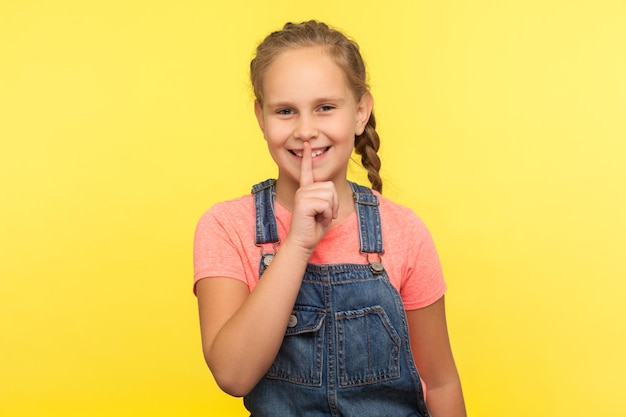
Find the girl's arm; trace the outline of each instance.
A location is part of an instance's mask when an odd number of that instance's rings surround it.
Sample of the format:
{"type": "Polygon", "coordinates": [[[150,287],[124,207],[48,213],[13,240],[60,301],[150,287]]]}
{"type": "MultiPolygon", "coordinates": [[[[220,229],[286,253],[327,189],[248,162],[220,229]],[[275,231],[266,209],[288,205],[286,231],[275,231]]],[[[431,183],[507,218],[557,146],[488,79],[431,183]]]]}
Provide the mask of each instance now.
{"type": "Polygon", "coordinates": [[[311,149],[309,142],[304,142],[299,189],[295,192],[292,218],[288,235],[251,294],[246,285],[234,279],[213,277],[200,280],[196,286],[199,308],[201,332],[204,357],[218,384],[226,392],[235,396],[245,396],[265,374],[273,362],[280,348],[308,261],[318,242],[322,239],[331,223],[338,215],[338,198],[333,182],[314,182],[311,149]]]}
{"type": "Polygon", "coordinates": [[[213,277],[200,280],[196,287],[198,301],[203,351],[205,359],[218,385],[226,392],[234,396],[245,396],[256,384],[268,370],[279,350],[300,285],[308,257],[300,251],[291,250],[286,241],[277,254],[252,293],[244,283],[234,279],[213,277]]]}
{"type": "Polygon", "coordinates": [[[415,362],[420,374],[426,385],[427,391],[427,405],[433,417],[465,417],[466,413],[460,381],[452,353],[449,340],[446,321],[444,297],[442,297],[430,306],[406,312],[409,326],[411,345],[415,362]]]}

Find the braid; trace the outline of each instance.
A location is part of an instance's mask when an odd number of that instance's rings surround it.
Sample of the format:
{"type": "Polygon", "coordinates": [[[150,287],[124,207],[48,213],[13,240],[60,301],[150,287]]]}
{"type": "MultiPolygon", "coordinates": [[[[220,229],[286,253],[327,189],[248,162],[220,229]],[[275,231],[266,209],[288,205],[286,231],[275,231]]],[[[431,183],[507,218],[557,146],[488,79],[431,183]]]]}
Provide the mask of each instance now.
{"type": "Polygon", "coordinates": [[[377,153],[380,146],[380,139],[378,134],[375,129],[376,125],[374,114],[372,112],[363,133],[355,138],[355,152],[361,156],[361,160],[362,166],[368,171],[368,177],[373,189],[381,193],[382,193],[382,180],[379,173],[381,166],[381,161],[377,153]]]}

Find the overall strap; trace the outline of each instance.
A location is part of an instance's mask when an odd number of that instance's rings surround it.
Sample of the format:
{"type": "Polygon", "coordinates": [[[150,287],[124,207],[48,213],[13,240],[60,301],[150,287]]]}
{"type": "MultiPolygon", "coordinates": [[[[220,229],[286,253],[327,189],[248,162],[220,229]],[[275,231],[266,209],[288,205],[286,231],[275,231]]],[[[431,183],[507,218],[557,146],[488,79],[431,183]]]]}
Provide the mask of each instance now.
{"type": "MultiPolygon", "coordinates": [[[[360,252],[365,253],[371,253],[384,254],[384,249],[382,239],[382,232],[378,199],[371,189],[349,181],[353,193],[359,226],[360,252]]],[[[275,179],[269,179],[251,187],[254,198],[256,214],[256,231],[255,244],[260,245],[279,242],[278,230],[274,206],[274,199],[275,179]]]]}
{"type": "Polygon", "coordinates": [[[352,182],[350,182],[354,197],[356,213],[357,212],[359,227],[360,251],[363,253],[377,253],[380,255],[384,253],[380,215],[379,208],[379,202],[377,196],[368,188],[352,182]]]}
{"type": "Polygon", "coordinates": [[[266,243],[275,243],[279,242],[278,230],[274,206],[274,192],[276,179],[269,179],[253,186],[251,191],[254,196],[256,215],[256,230],[255,245],[260,246],[266,243]]]}

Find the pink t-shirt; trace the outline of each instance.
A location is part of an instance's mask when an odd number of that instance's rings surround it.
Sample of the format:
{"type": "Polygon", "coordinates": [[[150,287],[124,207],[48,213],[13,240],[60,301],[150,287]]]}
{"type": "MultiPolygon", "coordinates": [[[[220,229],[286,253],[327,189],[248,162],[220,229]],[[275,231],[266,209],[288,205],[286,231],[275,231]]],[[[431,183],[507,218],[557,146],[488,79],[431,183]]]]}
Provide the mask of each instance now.
{"type": "MultiPolygon", "coordinates": [[[[431,236],[424,224],[411,209],[392,202],[375,192],[379,199],[384,251],[381,261],[387,272],[391,282],[400,293],[406,310],[413,310],[428,306],[438,300],[446,290],[439,259],[431,236]]],[[[202,216],[196,228],[194,251],[194,286],[201,279],[213,277],[225,277],[240,280],[252,291],[257,284],[261,249],[255,245],[255,213],[253,196],[249,194],[234,200],[218,203],[202,216]]],[[[330,229],[317,246],[309,262],[319,264],[355,263],[366,264],[366,255],[359,252],[358,216],[353,212],[348,218],[330,229]]],[[[291,213],[275,201],[275,207],[279,236],[283,242],[289,229],[291,213]]],[[[266,249],[270,253],[272,244],[267,244],[266,249]]],[[[374,253],[371,261],[379,260],[374,253]]]]}

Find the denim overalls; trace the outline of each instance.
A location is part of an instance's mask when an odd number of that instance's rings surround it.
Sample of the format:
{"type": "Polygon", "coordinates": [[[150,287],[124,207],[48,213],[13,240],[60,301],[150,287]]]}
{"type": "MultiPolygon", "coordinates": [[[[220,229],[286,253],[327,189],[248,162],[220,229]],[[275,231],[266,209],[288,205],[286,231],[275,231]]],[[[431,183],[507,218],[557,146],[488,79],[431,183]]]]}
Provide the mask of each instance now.
{"type": "MultiPolygon", "coordinates": [[[[359,225],[360,251],[366,255],[367,264],[308,264],[279,353],[266,375],[243,400],[252,417],[320,417],[324,416],[361,417],[429,417],[423,397],[421,382],[411,353],[406,315],[398,291],[392,286],[380,261],[383,247],[378,199],[368,188],[351,183],[359,225]]],[[[260,277],[270,263],[279,240],[274,208],[274,180],[267,180],[253,187],[256,212],[256,244],[261,247],[260,277]]]]}

